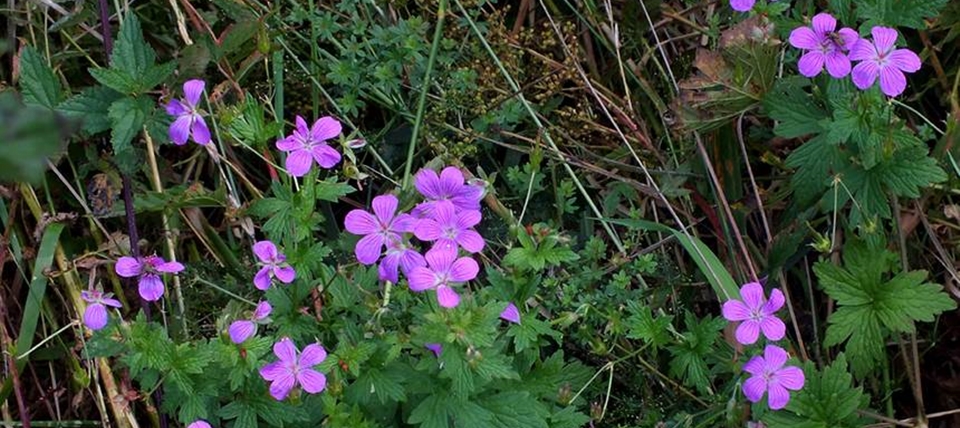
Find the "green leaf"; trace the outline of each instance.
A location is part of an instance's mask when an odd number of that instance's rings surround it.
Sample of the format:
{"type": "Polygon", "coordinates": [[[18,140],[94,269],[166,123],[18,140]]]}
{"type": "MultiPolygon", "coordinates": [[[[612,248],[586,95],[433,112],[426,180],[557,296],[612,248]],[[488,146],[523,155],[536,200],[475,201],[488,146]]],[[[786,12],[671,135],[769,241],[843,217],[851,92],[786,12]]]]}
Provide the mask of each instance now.
{"type": "Polygon", "coordinates": [[[156,66],[151,66],[139,80],[138,93],[141,93],[152,89],[167,79],[173,72],[176,68],[177,63],[172,61],[156,66]]]}
{"type": "Polygon", "coordinates": [[[706,359],[715,351],[714,344],[726,322],[723,318],[715,318],[708,316],[700,320],[690,312],[685,312],[685,321],[688,331],[683,334],[683,340],[678,344],[668,348],[673,358],[670,363],[670,375],[683,379],[684,384],[694,387],[702,393],[706,394],[710,393],[710,384],[709,369],[706,359]]]}
{"type": "Polygon", "coordinates": [[[125,97],[113,103],[110,107],[108,113],[112,125],[111,141],[118,166],[123,173],[132,173],[140,167],[136,159],[136,152],[131,143],[134,138],[142,129],[153,106],[152,100],[147,97],[125,97]]]}
{"type": "Polygon", "coordinates": [[[893,255],[881,247],[871,246],[862,241],[855,239],[848,242],[844,255],[844,268],[823,261],[816,263],[814,269],[822,289],[837,302],[838,308],[828,319],[828,327],[824,345],[831,346],[846,342],[846,352],[853,357],[851,363],[856,373],[861,376],[874,368],[885,356],[884,342],[889,332],[913,332],[917,321],[932,322],[939,313],[956,308],[956,302],[945,293],[940,285],[923,282],[928,274],[924,271],[903,272],[886,281],[882,278],[891,270],[893,255]]]}
{"type": "Polygon", "coordinates": [[[107,87],[123,94],[133,94],[137,92],[140,86],[138,82],[134,78],[123,71],[111,68],[90,68],[89,72],[93,78],[103,85],[107,87]]]}
{"type": "Polygon", "coordinates": [[[420,428],[449,428],[449,422],[452,415],[449,412],[450,408],[449,395],[441,392],[427,397],[412,411],[407,421],[409,424],[419,424],[420,428]]]}
{"type": "Polygon", "coordinates": [[[342,197],[355,191],[356,189],[347,183],[343,182],[338,182],[336,177],[330,177],[325,180],[316,182],[316,186],[314,195],[317,200],[336,202],[342,197]]]}
{"type": "Polygon", "coordinates": [[[510,391],[477,400],[479,404],[494,415],[490,426],[500,428],[515,428],[519,427],[530,428],[549,428],[545,419],[549,417],[549,410],[526,391],[510,391]]]}
{"type": "Polygon", "coordinates": [[[23,49],[20,61],[20,82],[25,104],[40,106],[53,109],[60,103],[62,91],[59,81],[44,59],[34,48],[28,46],[23,49]]]}
{"type": "Polygon", "coordinates": [[[628,330],[627,337],[633,339],[641,339],[655,350],[664,346],[672,341],[672,337],[669,330],[674,316],[665,315],[654,318],[652,311],[649,307],[641,307],[635,303],[631,302],[627,304],[631,315],[626,322],[628,330]]]}
{"type": "Polygon", "coordinates": [[[135,14],[130,13],[126,15],[120,29],[115,46],[112,53],[110,64],[110,68],[125,74],[137,82],[143,82],[148,70],[153,67],[156,57],[154,50],[145,41],[139,20],[135,14]]]}
{"type": "Polygon", "coordinates": [[[110,106],[122,96],[119,92],[106,87],[97,85],[87,88],[80,93],[68,99],[59,105],[58,110],[68,117],[79,119],[82,123],[84,133],[91,135],[110,129],[111,123],[108,114],[110,106]]]}
{"type": "Polygon", "coordinates": [[[856,9],[860,18],[867,21],[863,24],[864,28],[870,28],[879,25],[890,27],[906,27],[916,29],[925,29],[926,25],[923,19],[936,17],[949,0],[861,0],[856,2],[856,9]]]}
{"type": "Polygon", "coordinates": [[[820,125],[822,120],[828,118],[827,113],[819,107],[802,88],[810,84],[808,79],[797,76],[778,80],[773,89],[766,94],[763,101],[763,105],[770,118],[777,121],[774,131],[776,135],[786,138],[793,138],[822,132],[824,128],[820,125]]]}
{"type": "Polygon", "coordinates": [[[791,186],[797,199],[797,203],[801,206],[807,206],[816,201],[830,185],[833,173],[846,163],[845,151],[839,146],[830,143],[827,135],[821,134],[802,144],[789,155],[786,160],[786,166],[797,169],[791,180],[791,186]]]}
{"type": "Polygon", "coordinates": [[[869,396],[863,393],[863,387],[853,388],[853,379],[847,369],[846,356],[842,352],[830,366],[818,371],[813,363],[808,361],[803,367],[806,380],[804,388],[794,394],[785,410],[777,412],[767,412],[762,419],[771,428],[791,428],[798,427],[821,428],[855,428],[864,426],[865,421],[858,416],[857,409],[866,408],[869,403],[869,396]]]}

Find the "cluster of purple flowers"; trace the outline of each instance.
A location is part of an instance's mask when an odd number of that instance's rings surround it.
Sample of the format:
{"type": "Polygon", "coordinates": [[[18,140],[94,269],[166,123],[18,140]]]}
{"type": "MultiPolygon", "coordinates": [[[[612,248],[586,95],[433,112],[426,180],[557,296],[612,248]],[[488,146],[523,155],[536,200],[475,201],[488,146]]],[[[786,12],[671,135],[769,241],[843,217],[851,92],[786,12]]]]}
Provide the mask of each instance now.
{"type": "MultiPolygon", "coordinates": [[[[728,321],[740,323],[735,332],[736,340],[743,345],[751,345],[757,342],[761,331],[768,341],[779,341],[785,337],[785,324],[775,314],[784,306],[785,300],[783,293],[776,288],[772,291],[768,300],[760,283],[752,282],[742,286],[740,290],[742,300],[729,300],[722,306],[722,314],[728,321]]],[[[769,407],[774,410],[782,409],[789,402],[789,390],[797,391],[801,389],[805,382],[804,372],[796,366],[784,366],[789,357],[786,350],[774,344],[767,344],[762,355],[755,356],[746,363],[742,369],[752,376],[743,384],[744,395],[752,402],[759,402],[767,394],[769,407]]]]}
{"type": "MultiPolygon", "coordinates": [[[[809,27],[798,27],[791,32],[789,41],[792,46],[804,51],[797,65],[801,75],[812,78],[820,74],[825,68],[832,77],[842,79],[850,75],[856,87],[862,90],[872,88],[878,79],[882,93],[892,97],[900,95],[906,88],[906,73],[914,73],[920,69],[921,63],[919,56],[908,49],[894,49],[898,34],[894,28],[876,26],[871,29],[872,41],[859,36],[855,30],[845,27],[837,30],[837,20],[829,13],[820,13],[814,16],[809,27]],[[859,62],[855,65],[851,63],[855,61],[859,62]]],[[[752,9],[756,0],[731,0],[730,4],[733,9],[740,12],[746,12],[752,9]]]]}
{"type": "MultiPolygon", "coordinates": [[[[167,273],[176,274],[183,270],[184,266],[176,261],[168,262],[154,254],[149,256],[137,258],[126,256],[119,258],[114,267],[116,274],[125,278],[138,278],[138,291],[141,298],[147,301],[155,301],[160,299],[165,291],[164,284],[160,274],[167,273]]],[[[106,326],[109,318],[106,306],[118,308],[122,307],[121,303],[112,297],[112,293],[105,293],[99,290],[92,289],[81,291],[81,297],[87,304],[83,317],[84,324],[93,331],[100,330],[106,326]]]]}
{"type": "Polygon", "coordinates": [[[837,20],[828,13],[819,13],[812,20],[811,27],[799,27],[792,31],[789,40],[791,45],[805,51],[799,62],[799,70],[802,75],[812,77],[817,75],[826,67],[829,74],[835,78],[843,78],[850,74],[856,87],[862,90],[870,89],[879,78],[881,92],[892,97],[902,94],[906,87],[906,77],[904,73],[912,73],[920,70],[921,64],[919,56],[908,49],[894,49],[898,34],[896,30],[888,27],[876,26],[871,29],[872,41],[858,36],[854,30],[847,28],[836,30],[837,20]],[[860,62],[851,68],[851,61],[860,62]]]}
{"type": "Polygon", "coordinates": [[[354,250],[359,263],[370,265],[378,262],[379,279],[398,283],[400,271],[406,276],[410,289],[415,292],[436,291],[438,303],[444,308],[458,307],[460,298],[453,286],[473,280],[479,272],[479,264],[470,256],[460,256],[460,248],[469,255],[481,251],[485,245],[483,237],[472,228],[481,221],[480,204],[484,191],[484,187],[466,182],[462,173],[458,168],[449,165],[438,174],[429,168],[416,173],[414,185],[424,199],[409,213],[398,213],[399,200],[393,195],[379,195],[372,200],[372,212],[356,209],[347,214],[344,224],[347,232],[362,236],[354,250]],[[421,241],[433,243],[430,249],[422,256],[410,242],[411,235],[421,241]]]}

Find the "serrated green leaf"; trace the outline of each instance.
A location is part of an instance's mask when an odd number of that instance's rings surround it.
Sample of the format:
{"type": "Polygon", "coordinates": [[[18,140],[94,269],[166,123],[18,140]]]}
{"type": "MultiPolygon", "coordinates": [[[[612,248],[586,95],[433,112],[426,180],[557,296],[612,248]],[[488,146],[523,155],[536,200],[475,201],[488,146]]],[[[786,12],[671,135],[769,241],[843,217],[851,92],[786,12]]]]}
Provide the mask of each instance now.
{"type": "Polygon", "coordinates": [[[120,29],[114,49],[112,53],[110,64],[111,68],[127,75],[134,81],[141,82],[149,68],[153,66],[156,58],[155,51],[145,42],[140,22],[136,15],[131,13],[126,15],[120,29]]]}
{"type": "Polygon", "coordinates": [[[806,380],[804,388],[794,394],[784,411],[770,412],[764,415],[763,420],[770,428],[790,428],[799,427],[822,428],[855,428],[863,426],[865,422],[857,415],[857,410],[866,407],[870,398],[864,393],[862,387],[853,388],[852,376],[848,372],[845,354],[841,353],[832,364],[818,372],[813,362],[807,362],[803,368],[806,380]]]}
{"type": "Polygon", "coordinates": [[[547,408],[528,393],[523,391],[504,392],[477,400],[477,403],[492,413],[491,426],[499,428],[515,428],[519,427],[530,428],[549,428],[545,420],[550,416],[547,408]]]}
{"type": "Polygon", "coordinates": [[[809,84],[806,79],[794,77],[779,80],[771,91],[764,96],[763,105],[768,115],[777,122],[773,132],[777,135],[786,138],[793,138],[818,133],[825,129],[821,126],[821,121],[828,118],[827,113],[816,105],[808,94],[802,88],[809,84]]]}
{"type": "Polygon", "coordinates": [[[830,143],[827,136],[821,134],[804,143],[790,154],[786,160],[786,166],[797,169],[791,180],[791,186],[797,199],[797,203],[805,207],[817,200],[829,186],[832,178],[832,173],[838,170],[846,161],[845,152],[838,146],[830,143]]]}
{"type": "Polygon", "coordinates": [[[316,182],[316,186],[314,195],[317,200],[336,202],[342,197],[355,191],[356,189],[347,183],[343,182],[338,182],[336,177],[330,177],[325,180],[316,182]]]}
{"type": "Polygon", "coordinates": [[[19,82],[22,89],[24,104],[33,105],[54,109],[61,102],[62,89],[59,81],[46,62],[34,48],[28,46],[23,48],[20,60],[20,78],[19,82]]]}
{"type": "Polygon", "coordinates": [[[634,304],[627,307],[632,315],[626,321],[628,330],[627,337],[634,339],[641,339],[655,350],[664,346],[672,341],[672,337],[669,330],[673,317],[666,315],[654,318],[651,309],[647,307],[642,307],[634,304]]]}
{"type": "Polygon", "coordinates": [[[59,104],[58,111],[69,117],[81,120],[84,132],[92,135],[110,129],[111,123],[108,114],[111,105],[123,96],[119,93],[107,87],[97,85],[87,88],[80,93],[59,104]]]}
{"type": "Polygon", "coordinates": [[[140,86],[134,78],[122,71],[110,68],[90,68],[89,72],[93,78],[103,85],[107,87],[123,94],[135,94],[140,86]]]}
{"type": "Polygon", "coordinates": [[[111,104],[108,113],[111,123],[112,130],[111,135],[111,141],[118,166],[123,173],[132,173],[140,166],[136,160],[136,153],[131,143],[137,134],[141,131],[153,105],[152,99],[145,97],[125,97],[111,104]]]}
{"type": "Polygon", "coordinates": [[[856,10],[861,19],[866,20],[863,27],[868,28],[879,25],[890,27],[906,27],[916,29],[926,29],[924,19],[936,17],[948,0],[861,0],[856,2],[856,10]]]}
{"type": "Polygon", "coordinates": [[[419,424],[419,428],[449,428],[449,422],[452,415],[449,412],[450,405],[447,394],[441,393],[428,396],[412,411],[408,419],[408,423],[415,424],[419,424]]]}
{"type": "Polygon", "coordinates": [[[177,63],[172,61],[156,66],[150,66],[144,74],[139,80],[139,85],[137,89],[138,94],[152,89],[167,79],[173,72],[176,68],[177,63]]]}

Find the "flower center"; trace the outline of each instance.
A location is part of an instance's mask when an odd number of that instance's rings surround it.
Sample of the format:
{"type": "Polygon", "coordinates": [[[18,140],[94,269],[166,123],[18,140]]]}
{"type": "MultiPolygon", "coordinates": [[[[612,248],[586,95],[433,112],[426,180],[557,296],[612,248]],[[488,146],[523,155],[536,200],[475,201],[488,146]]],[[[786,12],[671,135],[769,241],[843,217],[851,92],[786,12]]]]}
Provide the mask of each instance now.
{"type": "Polygon", "coordinates": [[[760,309],[755,309],[751,311],[750,316],[750,320],[757,322],[759,322],[765,317],[760,309]]]}

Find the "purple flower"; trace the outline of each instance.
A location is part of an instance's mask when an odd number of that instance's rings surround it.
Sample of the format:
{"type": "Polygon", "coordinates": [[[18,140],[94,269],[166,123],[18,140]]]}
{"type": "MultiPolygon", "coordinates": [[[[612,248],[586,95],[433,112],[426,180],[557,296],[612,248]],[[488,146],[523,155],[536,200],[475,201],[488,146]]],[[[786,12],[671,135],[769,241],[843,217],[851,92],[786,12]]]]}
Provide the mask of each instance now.
{"type": "Polygon", "coordinates": [[[138,286],[138,291],[141,297],[147,301],[155,301],[160,299],[164,293],[164,285],[159,273],[176,273],[180,272],[184,269],[183,265],[177,262],[167,262],[163,259],[155,255],[138,258],[126,257],[119,258],[115,266],[115,271],[119,276],[127,278],[139,277],[138,286]]]}
{"type": "Polygon", "coordinates": [[[298,384],[308,393],[313,394],[321,392],[326,386],[326,376],[312,368],[326,360],[327,353],[320,344],[311,344],[305,347],[302,354],[288,337],[284,337],[274,345],[273,350],[279,361],[268,364],[260,369],[260,375],[266,380],[272,382],[269,389],[271,394],[276,400],[281,401],[286,398],[290,391],[298,384]]]}
{"type": "Polygon", "coordinates": [[[399,281],[399,272],[401,269],[403,273],[408,276],[411,270],[416,267],[426,266],[426,261],[422,255],[401,239],[392,241],[387,243],[387,247],[386,254],[380,262],[378,270],[380,280],[389,281],[395,283],[399,281]]]}
{"type": "Polygon", "coordinates": [[[782,339],[785,334],[785,324],[774,315],[785,303],[784,294],[778,289],[774,289],[770,295],[770,300],[766,300],[763,288],[759,283],[753,282],[742,286],[740,290],[743,301],[735,300],[729,300],[722,306],[722,315],[731,322],[742,321],[735,333],[737,341],[744,345],[749,345],[756,342],[761,330],[767,339],[773,341],[782,339]]]}
{"type": "Polygon", "coordinates": [[[428,169],[422,169],[416,175],[414,181],[415,188],[428,200],[415,207],[413,214],[418,218],[433,217],[435,207],[439,204],[451,204],[458,210],[467,210],[480,211],[479,203],[483,196],[484,190],[483,186],[471,184],[466,184],[462,172],[456,167],[450,166],[443,169],[439,175],[435,171],[428,169]]]}
{"type": "Polygon", "coordinates": [[[460,297],[451,286],[454,283],[460,283],[472,280],[476,277],[479,271],[479,267],[476,261],[468,257],[457,258],[456,247],[436,246],[426,253],[425,258],[429,267],[415,267],[408,276],[409,288],[415,292],[422,292],[429,289],[434,289],[437,293],[437,300],[441,307],[450,308],[456,307],[459,303],[460,297]]]}
{"type": "Polygon", "coordinates": [[[763,396],[766,391],[768,395],[768,404],[771,409],[778,410],[786,406],[790,398],[788,390],[796,391],[801,389],[805,382],[804,372],[799,368],[793,366],[783,367],[790,355],[783,349],[774,345],[766,345],[763,356],[755,356],[744,365],[743,369],[752,375],[743,385],[744,395],[752,402],[758,402],[763,396]]]}
{"type": "Polygon", "coordinates": [[[197,420],[188,425],[187,428],[212,428],[210,424],[207,422],[203,420],[197,420]]]}
{"type": "Polygon", "coordinates": [[[850,28],[843,28],[836,32],[837,20],[828,13],[819,13],[812,20],[812,27],[798,27],[791,32],[789,40],[792,46],[806,51],[801,57],[798,64],[800,73],[807,77],[815,77],[822,71],[825,65],[829,74],[836,78],[842,78],[849,74],[851,69],[851,61],[844,52],[850,50],[859,38],[858,34],[850,28]]]}
{"type": "Polygon", "coordinates": [[[296,118],[296,127],[293,134],[276,142],[277,149],[289,153],[285,163],[287,171],[294,177],[301,177],[307,174],[315,161],[323,168],[329,169],[341,161],[341,154],[328,145],[326,141],[341,134],[342,130],[341,124],[335,119],[329,116],[320,118],[309,128],[303,118],[299,114],[296,118]]]}
{"type": "Polygon", "coordinates": [[[428,343],[424,345],[428,350],[432,351],[436,358],[440,358],[440,356],[442,352],[442,345],[438,343],[428,343]]]}
{"type": "Polygon", "coordinates": [[[511,302],[506,307],[500,314],[500,318],[509,322],[516,324],[520,324],[521,320],[519,311],[515,304],[511,302]]]}
{"type": "Polygon", "coordinates": [[[347,214],[344,224],[347,231],[356,235],[365,235],[358,242],[355,249],[356,258],[363,264],[368,265],[375,263],[380,257],[384,246],[400,240],[403,233],[412,231],[417,220],[408,214],[397,214],[398,199],[392,195],[382,195],[374,198],[372,202],[373,214],[356,208],[347,214]]]}
{"type": "Polygon", "coordinates": [[[122,307],[121,303],[117,300],[112,298],[112,293],[104,293],[98,290],[83,290],[81,293],[81,298],[88,303],[87,307],[84,313],[83,320],[84,324],[92,330],[99,330],[106,326],[108,319],[108,312],[106,306],[118,308],[122,307]]]}
{"type": "Polygon", "coordinates": [[[236,344],[241,344],[256,333],[257,325],[268,322],[267,318],[272,311],[272,307],[267,301],[260,301],[252,315],[251,319],[234,321],[228,328],[228,332],[232,341],[236,344]]]}
{"type": "Polygon", "coordinates": [[[285,284],[291,283],[296,278],[296,273],[294,269],[285,263],[286,257],[279,252],[275,244],[270,241],[260,241],[254,244],[253,249],[255,254],[260,261],[261,269],[255,274],[254,281],[255,287],[261,290],[266,290],[271,286],[273,276],[285,284]]]}
{"type": "Polygon", "coordinates": [[[879,74],[881,91],[885,94],[892,97],[902,94],[906,87],[906,78],[903,72],[912,73],[918,71],[921,66],[921,61],[917,54],[907,49],[894,49],[898,35],[895,29],[877,26],[872,28],[873,43],[865,39],[860,39],[853,47],[850,54],[850,60],[862,61],[853,67],[852,80],[857,87],[862,90],[869,88],[873,85],[879,74]]]}
{"type": "Polygon", "coordinates": [[[481,211],[471,210],[462,210],[457,212],[452,204],[439,204],[434,206],[432,218],[425,218],[420,220],[415,227],[414,232],[417,238],[423,241],[437,241],[436,245],[450,246],[456,248],[458,244],[467,252],[476,253],[482,250],[485,243],[483,237],[471,228],[479,223],[481,219],[481,211]]]}
{"type": "Polygon", "coordinates": [[[740,12],[746,12],[750,11],[753,7],[756,1],[754,0],[731,0],[730,5],[733,10],[740,12]]]}
{"type": "Polygon", "coordinates": [[[195,142],[202,145],[208,144],[211,139],[210,132],[203,117],[199,114],[198,105],[205,86],[205,81],[194,79],[184,83],[183,88],[185,97],[182,102],[173,98],[165,107],[168,114],[176,117],[169,129],[169,137],[176,145],[184,145],[191,135],[195,142]]]}

